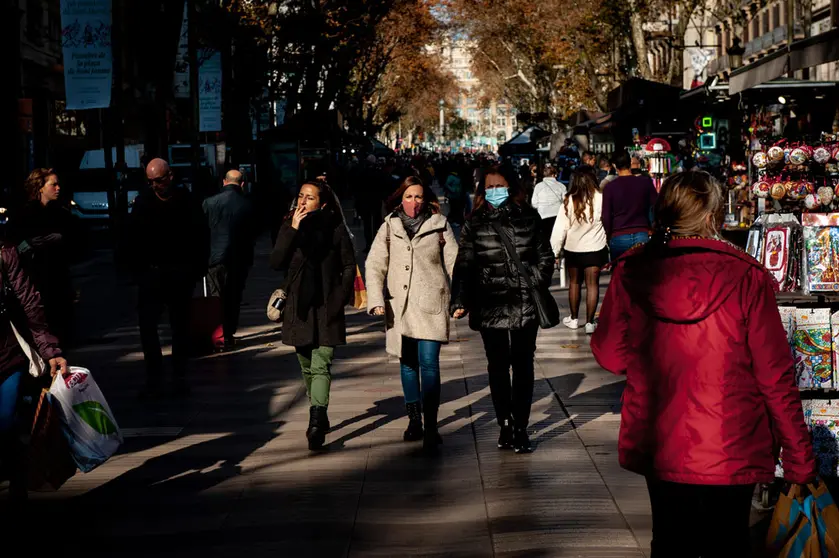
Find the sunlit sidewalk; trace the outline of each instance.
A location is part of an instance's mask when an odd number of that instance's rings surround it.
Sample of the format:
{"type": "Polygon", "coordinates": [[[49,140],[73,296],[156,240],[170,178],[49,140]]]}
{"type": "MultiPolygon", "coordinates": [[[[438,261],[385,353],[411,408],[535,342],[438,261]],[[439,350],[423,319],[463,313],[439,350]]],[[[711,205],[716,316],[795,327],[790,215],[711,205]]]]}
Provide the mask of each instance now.
{"type": "MultiPolygon", "coordinates": [[[[144,380],[137,328],[120,328],[75,354],[75,363],[92,369],[128,439],[121,453],[92,473],[75,477],[59,492],[33,495],[32,510],[42,517],[77,515],[95,526],[96,544],[91,548],[88,539],[62,541],[65,550],[77,544],[90,553],[111,556],[147,555],[210,556],[567,556],[642,557],[649,543],[649,511],[644,480],[618,468],[616,450],[622,380],[600,370],[592,358],[585,333],[560,327],[540,332],[531,434],[537,450],[531,455],[517,455],[496,449],[498,430],[492,409],[480,336],[462,321],[453,323],[454,340],[442,351],[443,402],[440,417],[444,446],[439,459],[424,458],[418,445],[401,442],[406,421],[397,361],[386,356],[381,321],[352,310],[349,316],[349,345],[338,350],[329,413],[332,427],[326,452],[309,453],[304,436],[309,413],[294,351],[280,343],[280,327],[265,320],[264,305],[279,280],[266,266],[268,243],[261,245],[244,300],[240,349],[194,361],[192,398],[145,404],[135,397],[144,380]]],[[[557,289],[557,299],[564,305],[567,295],[557,289]]]]}

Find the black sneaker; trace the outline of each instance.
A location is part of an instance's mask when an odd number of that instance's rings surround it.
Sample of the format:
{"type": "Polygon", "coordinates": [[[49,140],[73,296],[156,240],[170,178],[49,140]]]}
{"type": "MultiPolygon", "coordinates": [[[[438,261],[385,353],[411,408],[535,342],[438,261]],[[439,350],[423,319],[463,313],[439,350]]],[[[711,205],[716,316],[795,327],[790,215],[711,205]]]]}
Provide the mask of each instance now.
{"type": "Polygon", "coordinates": [[[532,448],[526,429],[515,429],[513,436],[513,446],[516,454],[527,453],[532,452],[532,448]]]}
{"type": "Polygon", "coordinates": [[[511,422],[508,418],[502,422],[501,427],[501,432],[498,441],[497,447],[500,449],[513,449],[514,446],[513,441],[513,427],[511,422]]]}

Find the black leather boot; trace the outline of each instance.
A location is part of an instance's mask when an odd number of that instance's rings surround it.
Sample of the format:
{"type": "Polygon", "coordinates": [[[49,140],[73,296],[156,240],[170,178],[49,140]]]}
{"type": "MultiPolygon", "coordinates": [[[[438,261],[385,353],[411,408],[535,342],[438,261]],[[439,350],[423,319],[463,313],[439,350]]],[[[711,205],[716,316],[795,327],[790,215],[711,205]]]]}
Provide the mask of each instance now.
{"type": "Polygon", "coordinates": [[[513,439],[514,433],[512,420],[508,418],[498,422],[500,422],[501,430],[497,445],[499,449],[514,449],[513,439]]]}
{"type": "Polygon", "coordinates": [[[442,444],[442,439],[438,433],[437,422],[438,412],[440,401],[440,394],[439,390],[423,394],[423,412],[425,424],[425,430],[423,438],[423,450],[430,455],[436,455],[439,450],[438,446],[442,444]]]}
{"type": "Polygon", "coordinates": [[[330,427],[328,419],[326,407],[312,406],[310,409],[310,417],[309,426],[306,432],[306,436],[308,440],[309,449],[314,451],[322,448],[324,444],[326,435],[330,427]]]}
{"type": "Polygon", "coordinates": [[[413,403],[407,403],[406,406],[407,413],[409,420],[409,424],[403,436],[404,441],[408,442],[422,440],[424,433],[421,406],[419,402],[415,402],[413,403]]]}
{"type": "Polygon", "coordinates": [[[526,428],[515,428],[513,435],[513,446],[516,454],[526,453],[530,453],[532,449],[528,434],[526,428]]]}

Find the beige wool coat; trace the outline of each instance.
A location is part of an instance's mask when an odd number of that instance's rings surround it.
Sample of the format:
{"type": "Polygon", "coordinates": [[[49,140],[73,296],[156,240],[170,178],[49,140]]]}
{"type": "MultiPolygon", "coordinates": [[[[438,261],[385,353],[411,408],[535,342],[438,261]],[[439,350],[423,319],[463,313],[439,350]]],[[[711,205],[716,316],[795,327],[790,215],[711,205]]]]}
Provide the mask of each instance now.
{"type": "Polygon", "coordinates": [[[445,342],[449,340],[449,310],[452,274],[458,251],[457,242],[445,217],[440,214],[431,215],[421,226],[413,240],[409,239],[400,217],[395,212],[387,217],[378,232],[366,260],[366,285],[368,293],[368,313],[378,306],[386,309],[386,351],[391,355],[401,357],[403,336],[418,339],[445,342]],[[441,248],[439,232],[443,232],[445,243],[441,248]],[[389,301],[385,299],[385,281],[390,297],[389,301]],[[390,229],[390,247],[386,246],[388,231],[390,229]]]}

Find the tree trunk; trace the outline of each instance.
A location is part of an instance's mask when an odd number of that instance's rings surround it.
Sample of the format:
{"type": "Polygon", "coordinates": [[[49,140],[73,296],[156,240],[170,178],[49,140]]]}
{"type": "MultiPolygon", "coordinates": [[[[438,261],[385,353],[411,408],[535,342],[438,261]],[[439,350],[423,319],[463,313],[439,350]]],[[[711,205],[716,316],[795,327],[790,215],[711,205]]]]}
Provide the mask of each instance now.
{"type": "Polygon", "coordinates": [[[589,87],[594,97],[599,109],[604,112],[608,110],[606,94],[602,90],[595,68],[585,49],[579,44],[577,44],[586,75],[589,81],[589,87]]]}
{"type": "Polygon", "coordinates": [[[636,8],[631,11],[630,19],[632,40],[636,56],[636,62],[639,76],[644,79],[651,80],[653,77],[648,61],[648,53],[646,40],[643,28],[644,18],[643,14],[636,8]]]}

